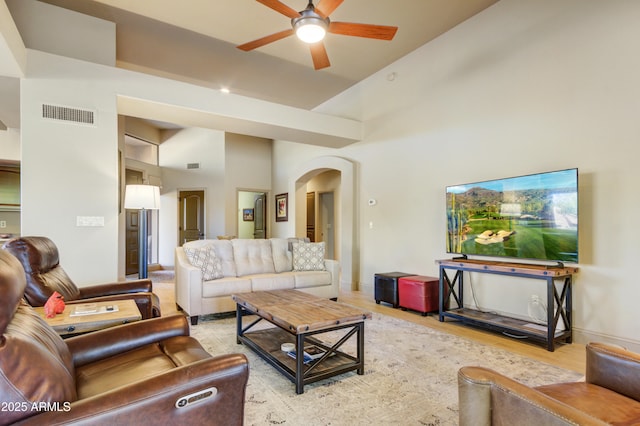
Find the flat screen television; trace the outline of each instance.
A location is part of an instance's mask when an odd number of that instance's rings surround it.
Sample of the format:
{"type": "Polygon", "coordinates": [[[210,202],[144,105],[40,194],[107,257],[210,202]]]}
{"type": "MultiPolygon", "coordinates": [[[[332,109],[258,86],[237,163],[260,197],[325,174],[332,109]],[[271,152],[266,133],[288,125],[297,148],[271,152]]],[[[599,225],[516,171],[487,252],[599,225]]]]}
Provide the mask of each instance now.
{"type": "Polygon", "coordinates": [[[447,234],[446,245],[447,253],[455,254],[513,258],[564,263],[578,263],[578,169],[569,169],[446,187],[447,234]]]}

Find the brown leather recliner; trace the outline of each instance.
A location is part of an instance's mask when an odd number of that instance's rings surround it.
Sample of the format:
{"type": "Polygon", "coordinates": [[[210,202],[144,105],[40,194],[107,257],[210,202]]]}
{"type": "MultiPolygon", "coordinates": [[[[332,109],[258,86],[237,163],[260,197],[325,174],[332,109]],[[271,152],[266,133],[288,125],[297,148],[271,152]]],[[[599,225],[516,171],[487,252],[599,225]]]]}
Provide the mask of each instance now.
{"type": "Polygon", "coordinates": [[[508,378],[492,370],[480,367],[463,367],[458,373],[460,426],[507,425],[604,425],[608,424],[625,425],[640,425],[640,355],[618,347],[600,343],[589,343],[586,348],[586,381],[554,384],[532,388],[508,378]]]}
{"type": "Polygon", "coordinates": [[[6,252],[0,251],[0,401],[2,405],[0,425],[115,424],[238,425],[243,424],[245,391],[249,372],[247,358],[241,354],[229,354],[213,357],[205,351],[198,341],[190,337],[188,320],[181,314],[127,324],[63,340],[53,330],[24,300],[25,274],[19,262],[6,252]]]}
{"type": "Polygon", "coordinates": [[[12,239],[4,243],[2,248],[15,256],[21,263],[26,273],[27,287],[24,297],[31,306],[43,306],[54,291],[58,291],[63,296],[66,302],[78,301],[82,302],[113,301],[127,299],[134,299],[144,319],[161,316],[159,299],[152,291],[152,283],[150,279],[143,279],[78,287],[66,273],[60,264],[58,249],[50,238],[39,236],[26,236],[12,239]]]}

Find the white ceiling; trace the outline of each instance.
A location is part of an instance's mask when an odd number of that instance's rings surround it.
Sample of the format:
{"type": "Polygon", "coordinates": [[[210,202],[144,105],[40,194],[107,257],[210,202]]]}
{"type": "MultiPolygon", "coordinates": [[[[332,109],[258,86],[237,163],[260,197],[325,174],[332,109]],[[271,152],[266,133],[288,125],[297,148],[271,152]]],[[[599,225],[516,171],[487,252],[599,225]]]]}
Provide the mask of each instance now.
{"type": "MultiPolygon", "coordinates": [[[[117,66],[168,76],[213,88],[227,87],[234,93],[307,109],[311,109],[493,4],[498,0],[345,0],[330,16],[332,21],[352,22],[398,26],[399,30],[392,42],[329,34],[324,41],[332,66],[316,72],[313,68],[308,46],[292,36],[250,52],[240,51],[235,46],[291,27],[289,18],[253,0],[40,0],[46,2],[117,23],[117,66]]],[[[294,10],[304,10],[308,0],[280,0],[294,10]]]]}
{"type": "MultiPolygon", "coordinates": [[[[398,30],[394,40],[385,41],[331,34],[324,41],[332,66],[318,71],[314,70],[308,46],[291,36],[250,52],[241,51],[235,46],[291,27],[289,18],[253,0],[38,0],[116,23],[116,44],[117,66],[124,68],[184,81],[211,88],[226,88],[237,94],[310,110],[490,6],[499,0],[345,0],[330,16],[332,21],[364,23],[397,26],[398,30]]],[[[0,75],[0,95],[10,93],[13,99],[17,98],[15,79],[4,79],[0,75]]],[[[304,10],[308,0],[280,0],[294,10],[304,10]]],[[[10,108],[0,106],[0,120],[13,123],[13,117],[8,117],[10,108]]]]}

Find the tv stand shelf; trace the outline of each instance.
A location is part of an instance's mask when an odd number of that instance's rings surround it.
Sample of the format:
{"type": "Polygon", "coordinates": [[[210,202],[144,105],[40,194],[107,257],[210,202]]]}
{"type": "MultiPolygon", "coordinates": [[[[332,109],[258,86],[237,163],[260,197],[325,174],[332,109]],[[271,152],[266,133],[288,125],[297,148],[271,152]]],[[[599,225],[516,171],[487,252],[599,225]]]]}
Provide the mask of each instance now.
{"type": "Polygon", "coordinates": [[[439,319],[442,323],[447,317],[459,320],[464,323],[499,332],[511,337],[524,338],[545,342],[549,351],[554,351],[556,341],[572,342],[572,299],[571,295],[572,277],[579,269],[562,265],[553,266],[480,260],[474,259],[449,259],[436,261],[439,265],[439,319]],[[532,322],[495,314],[464,308],[463,279],[465,271],[544,280],[547,285],[547,325],[539,325],[532,322]],[[561,317],[566,328],[562,331],[555,331],[561,317]],[[447,270],[456,272],[452,279],[448,276],[447,270]]]}

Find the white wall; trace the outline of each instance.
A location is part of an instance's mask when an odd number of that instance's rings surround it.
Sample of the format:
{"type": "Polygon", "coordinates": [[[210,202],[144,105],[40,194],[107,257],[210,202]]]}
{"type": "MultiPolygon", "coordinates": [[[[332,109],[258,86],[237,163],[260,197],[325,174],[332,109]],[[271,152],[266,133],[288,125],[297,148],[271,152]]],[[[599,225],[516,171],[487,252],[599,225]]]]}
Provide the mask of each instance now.
{"type": "MultiPolygon", "coordinates": [[[[238,206],[237,191],[242,190],[270,193],[271,185],[272,141],[268,139],[259,138],[231,133],[226,133],[225,138],[225,194],[226,216],[225,232],[218,235],[238,235],[238,206]]],[[[273,218],[273,201],[272,197],[267,196],[266,212],[267,218],[267,236],[271,236],[270,223],[273,218]]]]}
{"type": "Polygon", "coordinates": [[[315,153],[319,155],[306,157],[303,153],[308,147],[293,143],[279,142],[274,145],[274,182],[280,182],[274,185],[274,193],[288,193],[289,220],[285,222],[276,222],[274,228],[277,236],[281,237],[294,235],[298,237],[306,237],[306,214],[306,195],[308,182],[318,175],[326,171],[334,170],[340,173],[340,181],[339,200],[334,200],[339,206],[336,221],[339,225],[339,231],[336,235],[335,248],[337,254],[334,258],[339,261],[341,269],[340,285],[342,289],[349,290],[356,289],[359,282],[360,251],[357,225],[358,221],[358,206],[354,201],[358,193],[359,168],[357,163],[349,159],[328,155],[322,155],[326,150],[314,148],[306,154],[315,153]]]}
{"type": "Polygon", "coordinates": [[[174,251],[178,243],[179,204],[178,199],[179,190],[205,190],[205,234],[207,238],[213,238],[217,235],[223,235],[225,230],[226,214],[223,201],[225,194],[225,149],[224,132],[207,129],[195,128],[190,128],[179,131],[160,145],[159,161],[162,169],[161,207],[159,215],[161,234],[159,261],[162,266],[174,266],[174,251]],[[200,169],[187,169],[187,163],[200,163],[200,169]]]}
{"type": "MultiPolygon", "coordinates": [[[[118,212],[118,145],[116,100],[111,89],[102,81],[80,80],[53,75],[21,80],[21,137],[22,235],[46,235],[56,243],[60,251],[61,263],[69,275],[79,285],[108,281],[117,278],[119,217],[118,212]],[[42,103],[46,103],[95,111],[96,125],[84,125],[41,118],[42,103]],[[104,222],[104,226],[80,227],[76,225],[78,216],[100,217],[104,222]]],[[[36,71],[39,64],[36,58],[30,57],[29,66],[36,71]]]]}
{"type": "MultiPolygon", "coordinates": [[[[638,233],[633,220],[640,207],[640,198],[635,196],[640,170],[635,164],[640,149],[637,140],[640,129],[636,115],[640,107],[640,58],[638,51],[640,3],[633,1],[544,1],[528,2],[504,0],[320,107],[321,111],[366,119],[366,136],[362,142],[331,152],[359,163],[359,206],[360,288],[370,293],[375,272],[402,271],[437,276],[436,259],[446,258],[444,188],[448,185],[572,167],[580,168],[580,271],[574,282],[574,329],[579,340],[609,340],[640,348],[638,332],[640,289],[635,283],[638,233]],[[385,75],[396,71],[396,80],[389,82],[385,75]],[[369,197],[379,200],[376,206],[367,206],[369,197]]],[[[529,292],[545,293],[520,282],[499,283],[476,274],[473,278],[480,304],[486,308],[526,315],[529,292]]],[[[275,153],[286,155],[286,161],[275,158],[282,170],[273,188],[285,188],[287,176],[301,163],[319,155],[317,149],[301,147],[293,152],[288,142],[276,142],[275,153]]]]}
{"type": "MultiPolygon", "coordinates": [[[[305,160],[319,157],[323,155],[330,154],[336,151],[328,148],[279,141],[274,142],[273,153],[273,164],[272,168],[273,180],[273,194],[288,193],[291,180],[297,179],[295,172],[305,160]]],[[[274,224],[273,237],[285,237],[292,236],[302,237],[306,236],[306,231],[303,224],[296,228],[296,222],[293,218],[294,209],[291,198],[293,194],[289,194],[289,221],[285,222],[277,222],[274,224]]],[[[306,206],[306,199],[300,200],[300,206],[306,206]]],[[[306,194],[306,181],[301,191],[306,194]]]]}

